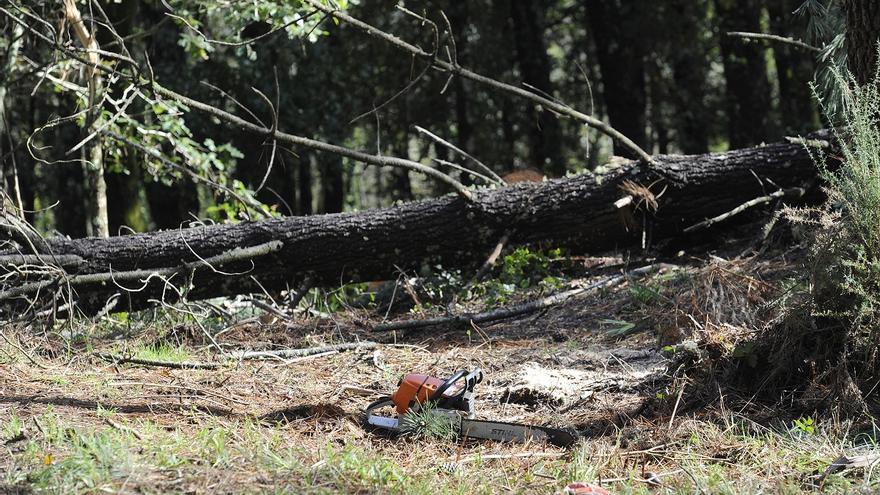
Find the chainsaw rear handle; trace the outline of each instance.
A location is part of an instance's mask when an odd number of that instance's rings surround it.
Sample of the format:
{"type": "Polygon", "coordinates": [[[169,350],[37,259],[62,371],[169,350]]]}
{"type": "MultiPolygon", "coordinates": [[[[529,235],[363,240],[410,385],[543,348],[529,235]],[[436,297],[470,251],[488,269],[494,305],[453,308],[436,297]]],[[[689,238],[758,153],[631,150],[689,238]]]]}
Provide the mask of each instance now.
{"type": "Polygon", "coordinates": [[[444,381],[427,375],[419,374],[407,374],[400,382],[397,390],[392,396],[392,400],[399,414],[405,414],[413,404],[422,404],[433,399],[438,407],[473,412],[472,394],[474,386],[482,380],[482,371],[478,368],[469,373],[465,370],[459,370],[444,381]],[[466,382],[454,396],[449,396],[445,393],[463,378],[466,382]]]}
{"type": "MultiPolygon", "coordinates": [[[[459,370],[452,375],[448,378],[436,389],[431,396],[431,399],[436,399],[439,405],[440,402],[444,400],[443,394],[453,385],[468,374],[467,370],[459,370]]],[[[462,392],[465,391],[463,387],[462,392]]]]}

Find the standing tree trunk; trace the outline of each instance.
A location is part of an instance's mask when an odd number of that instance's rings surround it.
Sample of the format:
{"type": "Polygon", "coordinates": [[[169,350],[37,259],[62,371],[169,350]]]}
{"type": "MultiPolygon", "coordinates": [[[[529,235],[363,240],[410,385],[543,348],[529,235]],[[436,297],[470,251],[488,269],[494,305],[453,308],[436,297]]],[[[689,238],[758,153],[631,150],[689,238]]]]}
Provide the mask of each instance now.
{"type": "MultiPolygon", "coordinates": [[[[524,82],[549,95],[553,95],[553,88],[550,79],[551,64],[544,39],[544,3],[530,1],[510,0],[510,8],[518,65],[524,82]]],[[[532,165],[541,168],[546,175],[555,177],[564,176],[567,171],[561,153],[561,128],[556,116],[549,112],[533,105],[533,114],[530,124],[529,136],[532,165]]]]}
{"type": "Polygon", "coordinates": [[[730,148],[738,148],[757,144],[772,137],[768,122],[771,99],[765,59],[765,47],[761,44],[727,36],[726,32],[737,31],[761,32],[760,19],[762,7],[762,0],[715,0],[716,13],[719,18],[720,41],[726,84],[726,102],[728,119],[730,148]]]}
{"type": "MultiPolygon", "coordinates": [[[[455,77],[452,84],[455,94],[455,115],[457,144],[462,149],[470,153],[474,153],[474,142],[473,127],[470,121],[468,109],[468,97],[463,77],[455,77]]],[[[469,21],[468,2],[452,0],[449,5],[449,16],[453,31],[451,34],[456,41],[457,57],[460,64],[468,67],[469,45],[466,36],[466,31],[469,21]]],[[[445,154],[446,148],[441,146],[438,149],[438,158],[441,148],[445,154]]]]}
{"type": "MultiPolygon", "coordinates": [[[[818,124],[818,114],[809,85],[815,70],[815,63],[811,53],[800,48],[781,43],[772,45],[779,85],[779,119],[786,135],[798,135],[815,129],[818,124]]],[[[767,2],[771,31],[775,34],[798,38],[806,31],[806,19],[792,14],[802,0],[779,0],[767,2]]]]}
{"type": "Polygon", "coordinates": [[[676,142],[683,153],[690,154],[704,153],[708,151],[712,115],[709,110],[706,100],[706,92],[709,65],[708,56],[709,47],[702,37],[706,27],[706,3],[689,0],[671,0],[665,3],[664,25],[666,25],[672,42],[668,48],[667,56],[673,72],[674,92],[671,96],[675,111],[673,122],[676,132],[676,142]]]}
{"type": "MultiPolygon", "coordinates": [[[[603,95],[610,124],[640,147],[645,148],[647,143],[646,128],[646,100],[645,72],[640,34],[637,28],[641,19],[640,10],[644,7],[637,2],[628,2],[620,0],[588,0],[586,3],[588,20],[597,51],[603,86],[603,95]]],[[[614,153],[630,158],[636,158],[634,152],[623,146],[618,147],[616,142],[614,153]]]]}
{"type": "Polygon", "coordinates": [[[343,210],[344,201],[343,160],[341,156],[333,155],[324,153],[318,156],[318,166],[320,185],[320,191],[318,212],[323,213],[337,213],[343,210]]]}
{"type": "Polygon", "coordinates": [[[11,35],[6,51],[6,57],[0,77],[0,156],[3,161],[2,165],[4,186],[7,196],[15,202],[15,214],[23,217],[24,212],[19,210],[23,204],[17,167],[15,161],[15,150],[10,146],[7,151],[5,144],[11,141],[11,128],[6,103],[8,87],[15,69],[15,63],[22,45],[24,33],[24,28],[18,24],[13,24],[11,35]]]}
{"type": "Polygon", "coordinates": [[[301,150],[297,159],[297,215],[311,215],[313,211],[312,182],[312,154],[307,150],[301,150]]]}
{"type": "MultiPolygon", "coordinates": [[[[88,216],[86,226],[86,234],[102,237],[109,237],[109,229],[107,207],[106,186],[104,175],[102,137],[98,135],[82,148],[81,154],[84,174],[86,181],[86,189],[90,194],[88,204],[88,216]]],[[[96,68],[100,61],[98,53],[99,48],[94,32],[90,33],[83,20],[74,0],[64,0],[64,14],[81,45],[88,50],[87,56],[91,65],[87,67],[89,99],[88,104],[90,108],[87,117],[83,136],[87,136],[100,127],[101,119],[101,101],[103,88],[101,73],[96,68]]]]}
{"type": "Polygon", "coordinates": [[[846,14],[846,49],[849,69],[853,74],[858,84],[863,85],[873,80],[876,69],[878,44],[880,40],[880,3],[875,0],[844,0],[843,4],[846,14]]]}

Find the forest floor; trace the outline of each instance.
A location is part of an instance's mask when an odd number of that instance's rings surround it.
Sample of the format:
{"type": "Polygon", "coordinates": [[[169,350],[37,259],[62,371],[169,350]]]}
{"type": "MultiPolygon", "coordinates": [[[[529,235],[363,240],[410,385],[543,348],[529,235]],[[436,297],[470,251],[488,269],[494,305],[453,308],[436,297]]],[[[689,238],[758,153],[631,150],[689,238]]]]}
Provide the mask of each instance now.
{"type": "MultiPolygon", "coordinates": [[[[341,342],[378,341],[377,347],[287,360],[237,361],[212,370],[182,369],[108,362],[100,352],[177,362],[215,362],[219,353],[186,316],[160,311],[115,316],[94,324],[56,325],[55,332],[34,336],[35,329],[5,328],[0,351],[0,493],[166,493],[500,493],[560,493],[568,483],[580,481],[602,486],[612,493],[731,493],[870,492],[880,477],[872,467],[849,469],[823,478],[823,472],[839,455],[878,454],[875,430],[857,434],[848,422],[794,415],[764,406],[720,388],[693,394],[686,388],[701,386],[678,373],[675,343],[691,341],[704,348],[709,341],[728,349],[760,326],[768,303],[778,296],[800,261],[798,249],[740,258],[728,252],[679,257],[680,267],[576,298],[541,312],[472,329],[446,327],[379,335],[368,328],[383,317],[375,311],[345,307],[329,315],[282,321],[267,315],[211,333],[224,351],[310,347],[341,342]],[[476,389],[477,418],[577,428],[584,438],[569,450],[546,445],[383,437],[364,431],[361,425],[362,408],[379,396],[391,393],[402,375],[413,372],[443,377],[474,366],[482,369],[486,378],[476,389]],[[528,381],[538,375],[555,383],[544,390],[528,381]],[[708,407],[689,397],[715,394],[708,407]]],[[[588,284],[602,273],[622,272],[621,260],[578,260],[586,269],[564,283],[588,284]]],[[[536,296],[527,290],[511,299],[536,296]]]]}

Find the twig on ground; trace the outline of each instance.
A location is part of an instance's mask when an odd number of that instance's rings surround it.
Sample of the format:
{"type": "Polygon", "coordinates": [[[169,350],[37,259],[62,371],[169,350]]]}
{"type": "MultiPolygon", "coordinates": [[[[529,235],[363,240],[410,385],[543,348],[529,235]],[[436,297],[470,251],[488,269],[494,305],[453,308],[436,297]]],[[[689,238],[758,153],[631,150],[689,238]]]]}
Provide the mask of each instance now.
{"type": "Polygon", "coordinates": [[[506,245],[512,232],[508,231],[501,238],[489,256],[471,280],[467,287],[469,288],[480,281],[494,266],[506,245]]]}
{"type": "Polygon", "coordinates": [[[671,415],[669,421],[668,426],[668,430],[671,432],[673,425],[683,394],[685,388],[687,384],[686,376],[683,381],[680,389],[671,415]]]}
{"type": "Polygon", "coordinates": [[[340,391],[340,395],[345,394],[350,394],[362,396],[373,396],[379,393],[375,390],[374,390],[358,386],[346,384],[341,387],[340,391]]]}
{"type": "Polygon", "coordinates": [[[339,354],[339,351],[335,350],[329,350],[321,353],[289,359],[277,358],[282,360],[286,364],[290,364],[303,361],[339,354]]]}
{"type": "Polygon", "coordinates": [[[119,423],[108,417],[104,417],[104,421],[110,426],[118,430],[132,434],[137,440],[142,441],[144,440],[143,436],[136,430],[132,428],[125,425],[119,423]]]}
{"type": "Polygon", "coordinates": [[[190,362],[178,362],[127,357],[114,354],[97,352],[95,356],[112,363],[126,363],[137,364],[147,366],[162,367],[178,369],[206,369],[211,370],[218,369],[220,365],[212,363],[190,362]]]}
{"type": "Polygon", "coordinates": [[[46,367],[36,361],[33,356],[29,353],[23,348],[10,340],[1,330],[0,333],[0,337],[9,345],[13,347],[23,354],[32,364],[42,369],[47,369],[46,367]]]}
{"type": "Polygon", "coordinates": [[[306,275],[298,289],[293,294],[288,305],[289,308],[294,309],[298,306],[301,301],[314,285],[314,277],[311,275],[306,275]]]}
{"type": "Polygon", "coordinates": [[[292,321],[293,319],[290,315],[279,309],[270,304],[265,303],[255,298],[251,297],[249,299],[251,303],[260,308],[268,312],[277,316],[285,321],[292,321]]]}
{"type": "Polygon", "coordinates": [[[526,303],[479,313],[470,313],[433,318],[408,320],[379,324],[374,327],[372,331],[410,330],[439,325],[455,323],[460,324],[468,324],[472,322],[477,324],[505,319],[526,314],[556,305],[583,294],[622,282],[629,277],[641,276],[667,266],[663,264],[658,264],[639,268],[626,274],[609,277],[585,287],[576,288],[526,303]]]}
{"type": "Polygon", "coordinates": [[[337,352],[353,350],[367,350],[376,348],[379,345],[375,342],[367,341],[365,342],[351,343],[347,343],[298,349],[283,349],[271,351],[242,351],[230,353],[231,359],[241,360],[256,359],[275,358],[284,359],[297,358],[332,352],[337,352]]]}
{"type": "Polygon", "coordinates": [[[761,197],[755,198],[729,211],[715,217],[703,221],[685,228],[683,232],[688,233],[697,230],[709,227],[717,223],[727,219],[740,213],[751,207],[770,202],[775,199],[785,197],[802,197],[805,193],[805,189],[800,187],[795,187],[786,189],[780,189],[770,194],[761,197]]]}
{"type": "Polygon", "coordinates": [[[636,477],[602,478],[601,480],[602,484],[617,483],[621,482],[634,481],[646,483],[655,486],[659,484],[661,478],[685,472],[682,468],[677,470],[661,473],[653,473],[647,472],[643,474],[648,475],[644,478],[636,477]]]}

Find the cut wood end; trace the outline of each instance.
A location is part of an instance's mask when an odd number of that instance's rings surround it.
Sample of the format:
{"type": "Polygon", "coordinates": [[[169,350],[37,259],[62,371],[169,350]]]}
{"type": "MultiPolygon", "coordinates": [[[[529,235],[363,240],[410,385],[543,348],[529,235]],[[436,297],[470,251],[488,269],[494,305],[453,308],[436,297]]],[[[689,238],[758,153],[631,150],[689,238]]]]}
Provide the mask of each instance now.
{"type": "Polygon", "coordinates": [[[634,198],[630,195],[629,195],[622,198],[621,198],[614,202],[614,206],[618,209],[620,209],[631,204],[634,198]]]}

